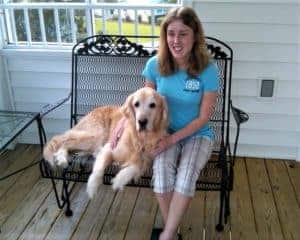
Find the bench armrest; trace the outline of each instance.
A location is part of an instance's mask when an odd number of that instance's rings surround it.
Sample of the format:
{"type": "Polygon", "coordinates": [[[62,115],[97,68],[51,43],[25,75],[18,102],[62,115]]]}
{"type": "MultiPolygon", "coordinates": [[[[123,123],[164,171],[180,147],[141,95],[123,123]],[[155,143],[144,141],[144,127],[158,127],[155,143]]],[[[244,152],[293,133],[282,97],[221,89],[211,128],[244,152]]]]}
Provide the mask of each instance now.
{"type": "Polygon", "coordinates": [[[50,103],[43,106],[40,112],[40,114],[41,118],[42,118],[49,113],[63,104],[68,101],[71,97],[71,92],[68,96],[53,103],[50,103]]]}
{"type": "Polygon", "coordinates": [[[249,115],[245,112],[240,109],[237,108],[233,106],[231,99],[230,101],[230,107],[234,117],[235,121],[237,125],[237,130],[234,145],[234,149],[232,158],[233,160],[233,164],[234,166],[236,156],[236,152],[238,143],[240,128],[240,124],[241,124],[248,121],[249,119],[249,115]]]}

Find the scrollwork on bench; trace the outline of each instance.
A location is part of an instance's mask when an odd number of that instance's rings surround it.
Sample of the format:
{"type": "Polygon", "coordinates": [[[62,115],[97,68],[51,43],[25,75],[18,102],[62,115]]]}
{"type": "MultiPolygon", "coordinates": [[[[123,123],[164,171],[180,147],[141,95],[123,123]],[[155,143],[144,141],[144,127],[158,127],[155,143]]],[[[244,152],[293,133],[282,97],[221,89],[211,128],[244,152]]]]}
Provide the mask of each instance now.
{"type": "MultiPolygon", "coordinates": [[[[145,46],[136,43],[129,40],[128,37],[122,36],[98,35],[89,39],[83,44],[78,46],[76,50],[78,55],[107,55],[124,56],[128,57],[129,56],[148,57],[153,56],[157,53],[156,49],[145,48],[145,46]]],[[[132,36],[133,39],[139,37],[132,36]]]]}

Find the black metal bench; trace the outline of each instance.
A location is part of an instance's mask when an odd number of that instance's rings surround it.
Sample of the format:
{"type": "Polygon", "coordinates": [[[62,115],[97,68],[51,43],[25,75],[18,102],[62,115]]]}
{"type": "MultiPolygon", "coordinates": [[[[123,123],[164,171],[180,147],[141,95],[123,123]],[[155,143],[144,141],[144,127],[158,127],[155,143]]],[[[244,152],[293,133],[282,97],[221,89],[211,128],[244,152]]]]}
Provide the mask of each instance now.
{"type": "MultiPolygon", "coordinates": [[[[96,35],[87,38],[76,44],[72,51],[72,83],[70,96],[71,100],[71,127],[75,125],[81,117],[94,108],[98,106],[113,104],[121,105],[129,94],[143,86],[145,80],[141,74],[148,58],[156,54],[158,42],[157,37],[141,36],[96,35]]],[[[231,103],[231,94],[232,49],[224,43],[216,39],[207,37],[207,46],[218,67],[221,82],[215,112],[212,117],[210,123],[216,134],[216,140],[212,157],[202,171],[196,186],[197,190],[220,191],[220,203],[219,222],[216,230],[222,230],[224,221],[227,222],[227,218],[230,214],[229,209],[230,192],[233,187],[233,169],[238,139],[240,124],[248,119],[247,114],[233,107],[231,103]],[[232,153],[230,148],[230,109],[237,124],[237,132],[232,153]]],[[[40,167],[43,178],[51,178],[59,208],[66,206],[66,215],[71,215],[69,182],[86,182],[91,171],[94,159],[90,156],[83,156],[75,152],[71,154],[72,159],[67,167],[63,169],[53,169],[42,159],[40,167]],[[55,182],[56,178],[63,181],[63,187],[61,195],[58,194],[55,182]]],[[[130,182],[130,186],[151,187],[152,170],[150,168],[138,182],[130,182]]],[[[111,180],[118,170],[114,165],[107,168],[103,180],[105,184],[110,184],[111,180]]],[[[44,115],[67,100],[67,98],[55,105],[49,107],[45,111],[44,115]]]]}

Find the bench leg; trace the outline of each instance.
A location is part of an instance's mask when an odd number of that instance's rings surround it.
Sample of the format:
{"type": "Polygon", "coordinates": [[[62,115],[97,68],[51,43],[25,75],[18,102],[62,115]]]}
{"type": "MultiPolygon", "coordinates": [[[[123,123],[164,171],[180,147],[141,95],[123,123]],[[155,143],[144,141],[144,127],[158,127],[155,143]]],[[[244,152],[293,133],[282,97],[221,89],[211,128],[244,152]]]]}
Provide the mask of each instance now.
{"type": "Polygon", "coordinates": [[[224,230],[223,220],[224,212],[225,196],[225,190],[222,189],[220,192],[220,206],[219,217],[219,221],[217,225],[216,226],[216,230],[219,232],[224,230]]]}
{"type": "Polygon", "coordinates": [[[225,219],[225,224],[227,224],[227,220],[230,215],[230,190],[228,190],[226,195],[225,202],[225,212],[224,217],[225,217],[224,221],[225,219]]]}
{"type": "Polygon", "coordinates": [[[66,208],[65,215],[68,216],[68,217],[73,215],[73,213],[70,207],[70,191],[68,190],[69,182],[67,182],[64,178],[63,181],[63,193],[64,191],[63,199],[64,203],[68,204],[66,206],[66,208]]]}
{"type": "Polygon", "coordinates": [[[67,204],[65,214],[67,216],[72,216],[72,211],[70,207],[70,191],[68,191],[68,186],[69,184],[65,181],[67,180],[63,180],[63,183],[61,197],[60,199],[57,189],[55,180],[52,177],[51,180],[52,184],[56,199],[58,207],[58,208],[62,209],[65,205],[66,204],[67,204]]]}

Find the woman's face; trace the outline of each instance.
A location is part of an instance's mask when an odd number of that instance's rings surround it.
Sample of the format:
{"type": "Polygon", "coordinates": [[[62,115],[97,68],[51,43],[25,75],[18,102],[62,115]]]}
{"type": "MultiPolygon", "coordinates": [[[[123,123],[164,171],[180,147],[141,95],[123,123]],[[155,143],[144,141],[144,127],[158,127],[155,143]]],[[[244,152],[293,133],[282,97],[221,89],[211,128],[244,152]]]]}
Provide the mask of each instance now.
{"type": "Polygon", "coordinates": [[[184,66],[188,59],[192,50],[194,42],[194,33],[192,29],[188,26],[184,24],[183,24],[182,20],[175,20],[168,25],[167,30],[167,43],[170,51],[174,59],[179,66],[184,66]]]}

